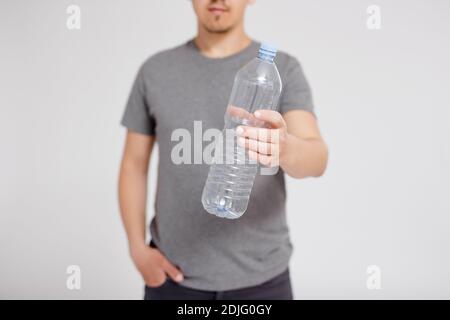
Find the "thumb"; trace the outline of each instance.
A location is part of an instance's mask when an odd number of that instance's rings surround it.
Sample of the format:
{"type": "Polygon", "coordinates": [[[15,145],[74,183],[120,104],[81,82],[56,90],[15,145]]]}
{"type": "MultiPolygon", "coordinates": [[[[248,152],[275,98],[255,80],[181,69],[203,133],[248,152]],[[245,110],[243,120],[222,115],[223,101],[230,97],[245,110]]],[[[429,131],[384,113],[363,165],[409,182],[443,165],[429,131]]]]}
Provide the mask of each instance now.
{"type": "Polygon", "coordinates": [[[165,258],[164,259],[162,265],[163,270],[168,274],[170,278],[176,282],[180,282],[183,281],[183,275],[180,270],[171,263],[165,258]]]}
{"type": "Polygon", "coordinates": [[[273,128],[282,128],[286,126],[283,116],[278,112],[273,110],[258,110],[254,112],[254,116],[258,119],[266,122],[273,128]]]}

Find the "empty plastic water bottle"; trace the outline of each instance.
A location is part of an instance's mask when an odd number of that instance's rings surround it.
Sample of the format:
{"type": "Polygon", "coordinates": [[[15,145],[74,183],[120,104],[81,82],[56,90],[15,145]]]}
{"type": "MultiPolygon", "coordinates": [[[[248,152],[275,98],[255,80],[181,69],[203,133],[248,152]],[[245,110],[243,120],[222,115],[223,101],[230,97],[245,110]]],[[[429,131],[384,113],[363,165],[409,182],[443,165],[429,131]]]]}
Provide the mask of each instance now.
{"type": "Polygon", "coordinates": [[[239,70],[235,77],[234,83],[225,117],[225,124],[222,137],[222,143],[216,143],[214,157],[202,195],[202,203],[206,211],[217,216],[232,219],[238,218],[243,215],[247,208],[251,191],[259,166],[255,161],[250,161],[244,148],[237,145],[235,129],[238,125],[244,125],[258,127],[264,127],[265,123],[254,118],[253,112],[260,109],[276,110],[281,92],[282,85],[279,73],[274,62],[277,50],[271,46],[262,44],[256,57],[239,70]]]}

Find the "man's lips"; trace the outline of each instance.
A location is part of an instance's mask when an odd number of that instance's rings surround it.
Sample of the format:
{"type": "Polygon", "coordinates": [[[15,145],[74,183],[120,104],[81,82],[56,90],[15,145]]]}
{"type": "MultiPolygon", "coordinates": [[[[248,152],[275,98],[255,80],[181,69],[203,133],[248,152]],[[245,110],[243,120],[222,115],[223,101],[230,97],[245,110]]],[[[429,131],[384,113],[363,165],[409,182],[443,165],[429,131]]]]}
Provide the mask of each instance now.
{"type": "Polygon", "coordinates": [[[212,7],[207,9],[209,10],[209,11],[213,13],[217,13],[215,14],[220,13],[228,11],[227,10],[223,8],[212,7]]]}

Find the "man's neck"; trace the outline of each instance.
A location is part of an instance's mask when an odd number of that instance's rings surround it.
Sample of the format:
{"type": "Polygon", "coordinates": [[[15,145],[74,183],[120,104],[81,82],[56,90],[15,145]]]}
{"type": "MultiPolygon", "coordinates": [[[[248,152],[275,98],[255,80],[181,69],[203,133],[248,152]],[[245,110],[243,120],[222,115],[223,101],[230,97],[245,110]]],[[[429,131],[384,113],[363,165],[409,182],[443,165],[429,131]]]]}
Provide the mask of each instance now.
{"type": "Polygon", "coordinates": [[[199,26],[197,35],[194,40],[201,53],[206,56],[212,58],[222,58],[239,52],[247,47],[252,41],[244,31],[242,26],[234,28],[227,32],[221,33],[212,33],[199,26]]]}

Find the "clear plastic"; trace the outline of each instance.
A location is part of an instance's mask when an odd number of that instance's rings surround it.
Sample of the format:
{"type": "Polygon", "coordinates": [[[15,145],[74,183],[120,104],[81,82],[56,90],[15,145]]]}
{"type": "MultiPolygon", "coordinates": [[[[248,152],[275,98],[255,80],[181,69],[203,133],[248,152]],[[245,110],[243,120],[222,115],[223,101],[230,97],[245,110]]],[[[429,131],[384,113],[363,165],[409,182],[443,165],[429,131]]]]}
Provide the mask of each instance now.
{"type": "Polygon", "coordinates": [[[259,55],[252,60],[239,70],[235,77],[234,83],[229,102],[225,115],[225,123],[222,135],[223,140],[221,144],[216,143],[214,157],[202,194],[202,204],[206,211],[219,217],[234,219],[241,217],[246,211],[253,184],[260,165],[254,161],[250,161],[244,148],[238,145],[235,132],[237,126],[242,125],[264,127],[265,123],[254,118],[253,112],[260,109],[276,110],[282,87],[280,76],[273,59],[276,53],[274,52],[268,54],[260,49],[259,55]]]}

